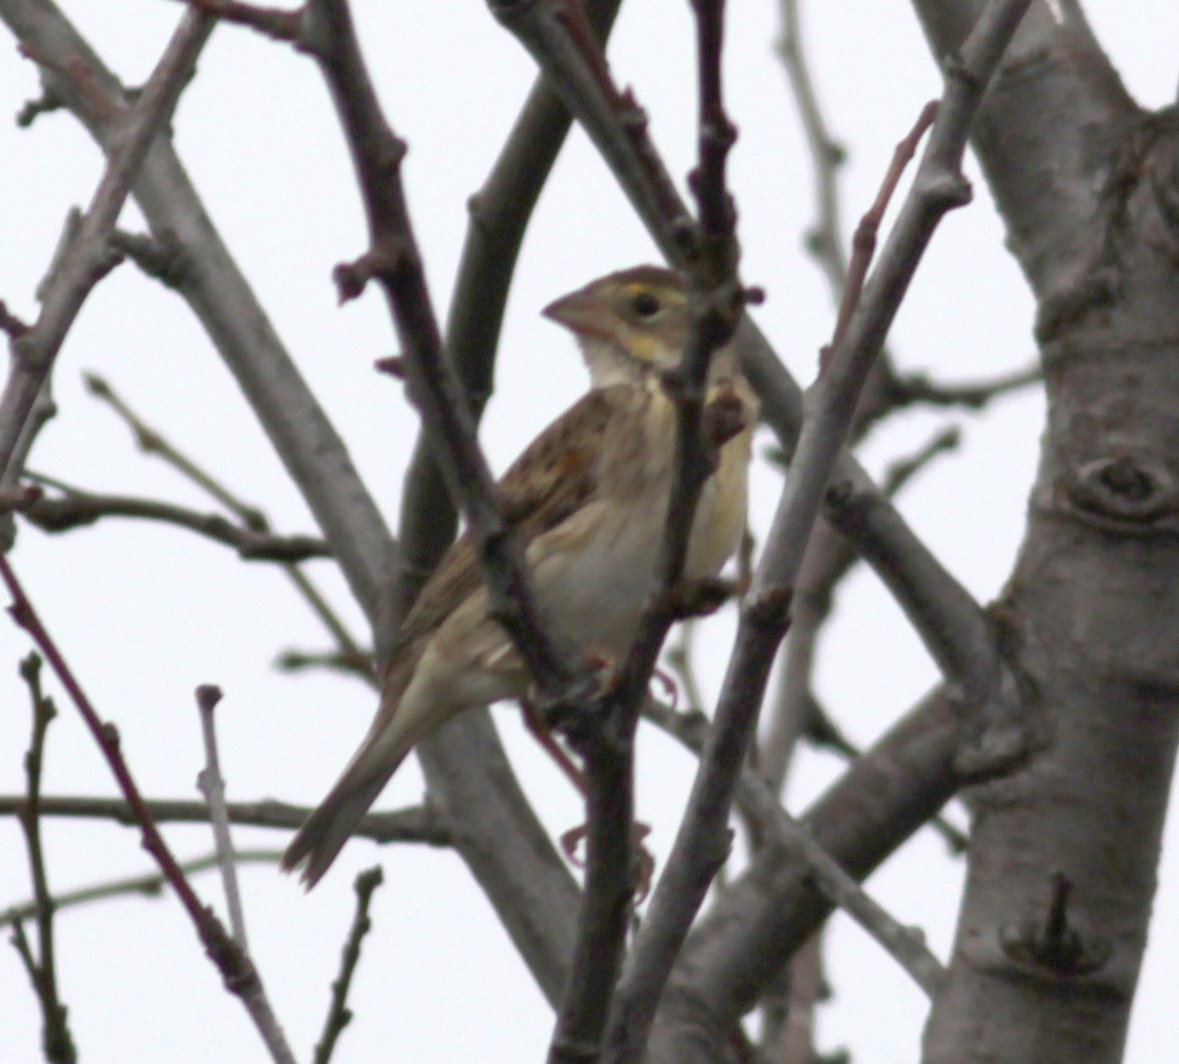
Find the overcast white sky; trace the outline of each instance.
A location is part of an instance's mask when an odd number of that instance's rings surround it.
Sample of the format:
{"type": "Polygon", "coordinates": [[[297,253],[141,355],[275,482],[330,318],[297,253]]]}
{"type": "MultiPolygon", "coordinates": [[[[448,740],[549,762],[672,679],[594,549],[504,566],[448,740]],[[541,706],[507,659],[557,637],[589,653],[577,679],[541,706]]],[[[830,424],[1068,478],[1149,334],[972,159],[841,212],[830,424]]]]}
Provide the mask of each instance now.
{"type": "MultiPolygon", "coordinates": [[[[23,527],[14,564],[102,713],[118,723],[134,773],[150,796],[192,796],[202,754],[191,689],[208,681],[225,689],[220,735],[230,797],[318,801],[366,728],[375,698],[361,683],[327,676],[283,677],[270,664],[282,648],[325,648],[327,639],[275,568],[242,565],[226,550],[178,531],[119,522],[53,539],[23,527]]],[[[372,295],[340,310],[329,278],[332,265],[364,249],[362,222],[346,156],[320,78],[309,60],[233,27],[218,30],[174,121],[178,147],[214,219],[304,373],[318,393],[392,524],[415,422],[393,383],[374,378],[370,362],[394,348],[382,302],[372,295]]],[[[266,865],[243,871],[251,947],[299,1058],[309,1059],[352,910],[353,875],[379,858],[387,872],[351,1001],[356,1014],[335,1059],[506,1062],[541,1058],[551,1027],[551,1014],[460,861],[450,853],[354,844],[311,897],[266,865]]],[[[41,436],[30,466],[92,490],[155,495],[207,509],[207,502],[159,463],[137,454],[125,429],[83,393],[81,371],[102,372],[135,408],[288,532],[314,532],[312,521],[201,330],[177,298],[124,266],[96,290],[65,346],[54,380],[60,414],[41,436]]],[[[450,0],[356,1],[362,37],[390,119],[411,148],[404,172],[438,310],[445,308],[464,232],[464,201],[481,183],[535,73],[532,62],[480,4],[450,0]]],[[[57,920],[60,986],[83,1061],[263,1061],[264,1053],[238,1004],[226,996],[175,902],[131,900],[64,913],[57,920]]],[[[729,111],[741,130],[731,169],[742,220],[745,279],[769,292],[757,317],[795,373],[807,382],[833,322],[825,285],[800,243],[813,214],[810,165],[772,43],[778,33],[774,0],[730,0],[727,63],[729,111]]],[[[657,256],[584,136],[573,134],[536,214],[517,273],[483,442],[498,469],[585,387],[571,340],[537,315],[544,303],[602,273],[657,256]]],[[[945,221],[892,336],[902,365],[952,382],[1024,366],[1033,355],[1031,302],[981,182],[975,204],[945,221]]],[[[893,145],[941,84],[908,4],[843,0],[806,6],[807,45],[831,125],[852,153],[843,184],[850,211],[870,202],[893,145]]],[[[984,601],[999,591],[1018,546],[1044,408],[1034,390],[978,416],[956,415],[967,445],[905,491],[902,510],[950,568],[984,601]]],[[[52,114],[27,131],[0,124],[0,298],[27,318],[68,207],[89,202],[103,162],[73,118],[52,114]]],[[[817,690],[848,733],[867,743],[936,680],[922,649],[874,578],[858,571],[839,598],[840,615],[822,649],[817,690]]],[[[915,1060],[925,999],[857,929],[837,917],[827,949],[836,999],[822,1011],[821,1046],[848,1045],[860,1064],[915,1060]]],[[[633,85],[674,174],[691,167],[694,105],[689,4],[627,0],[609,55],[618,81],[633,85]]],[[[1173,102],[1179,63],[1179,9],[1169,0],[1091,0],[1085,7],[1133,93],[1148,107],[1173,102]]],[[[1127,1060],[1147,1064],[1176,1042],[1172,976],[1179,962],[1179,882],[1173,826],[1127,1060]]],[[[950,944],[961,872],[927,831],[871,881],[872,890],[901,918],[921,925],[941,954],[950,944]]],[[[61,6],[127,84],[143,81],[181,13],[167,0],[72,0],[61,6]]],[[[132,831],[114,826],[45,824],[52,887],[61,890],[149,867],[132,831]]],[[[694,764],[659,735],[644,732],[639,806],[658,858],[668,848],[694,764]]],[[[113,783],[74,711],[63,701],[49,740],[46,793],[113,793],[113,783]]],[[[0,623],[0,792],[22,791],[28,700],[14,673],[27,639],[0,623]]],[[[581,822],[579,804],[504,707],[496,713],[521,774],[554,833],[581,822]]],[[[0,949],[0,1060],[37,1059],[39,1015],[14,951],[0,949]]],[[[875,437],[864,458],[873,471],[924,443],[947,416],[916,412],[875,437]]],[[[29,896],[21,833],[12,819],[0,821],[0,908],[29,896]]],[[[13,115],[39,84],[10,43],[0,62],[0,112],[13,115]]],[[[702,673],[715,692],[733,619],[722,615],[702,637],[702,673]]],[[[834,760],[808,755],[790,792],[800,808],[839,771],[834,760]]],[[[309,567],[359,634],[364,630],[341,582],[324,563],[309,567]]],[[[388,808],[417,802],[422,779],[410,764],[380,800],[388,808]]],[[[779,487],[763,470],[753,502],[753,526],[764,533],[779,487]]],[[[207,828],[167,828],[181,855],[208,851],[207,828]]],[[[237,846],[283,846],[285,834],[241,830],[237,846]]],[[[220,906],[217,880],[203,877],[200,892],[220,906]]]]}

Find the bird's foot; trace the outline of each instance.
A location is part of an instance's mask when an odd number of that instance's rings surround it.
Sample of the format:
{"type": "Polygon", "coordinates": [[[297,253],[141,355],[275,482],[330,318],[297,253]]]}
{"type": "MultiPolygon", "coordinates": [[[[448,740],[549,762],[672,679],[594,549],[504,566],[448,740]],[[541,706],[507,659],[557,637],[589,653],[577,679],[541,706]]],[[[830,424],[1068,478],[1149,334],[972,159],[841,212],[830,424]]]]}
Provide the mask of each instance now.
{"type": "MultiPolygon", "coordinates": [[[[631,839],[634,850],[634,859],[637,866],[634,901],[636,905],[645,900],[650,890],[655,870],[655,858],[644,842],[651,831],[650,826],[643,822],[637,821],[632,824],[631,839]]],[[[585,868],[585,862],[578,851],[588,832],[587,825],[583,824],[565,831],[559,838],[562,850],[571,863],[580,868],[585,868]]]]}

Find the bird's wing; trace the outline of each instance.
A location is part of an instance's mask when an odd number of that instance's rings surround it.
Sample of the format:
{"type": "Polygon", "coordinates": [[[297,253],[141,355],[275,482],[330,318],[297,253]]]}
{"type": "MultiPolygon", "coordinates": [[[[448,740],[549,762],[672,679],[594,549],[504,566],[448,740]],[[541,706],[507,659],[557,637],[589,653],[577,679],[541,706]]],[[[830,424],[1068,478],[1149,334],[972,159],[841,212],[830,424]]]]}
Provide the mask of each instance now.
{"type": "MultiPolygon", "coordinates": [[[[633,398],[634,386],[623,384],[590,391],[546,428],[525,450],[496,484],[496,495],[505,521],[526,547],[533,539],[564,522],[596,492],[598,469],[596,459],[614,418],[631,405],[626,401],[633,398]]],[[[435,630],[457,605],[481,585],[482,577],[470,535],[464,535],[451,546],[426,584],[400,631],[390,669],[395,668],[404,651],[435,630]]]]}

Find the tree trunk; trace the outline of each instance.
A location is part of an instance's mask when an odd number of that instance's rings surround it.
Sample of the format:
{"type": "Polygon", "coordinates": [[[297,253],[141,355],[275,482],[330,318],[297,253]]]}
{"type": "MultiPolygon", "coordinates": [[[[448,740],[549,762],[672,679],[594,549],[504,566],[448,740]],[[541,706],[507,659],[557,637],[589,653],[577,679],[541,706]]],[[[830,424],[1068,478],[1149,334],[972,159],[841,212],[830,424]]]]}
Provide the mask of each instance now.
{"type": "MultiPolygon", "coordinates": [[[[1059,23],[1046,3],[1032,7],[976,126],[974,142],[1008,227],[1009,242],[1039,298],[1038,331],[1047,385],[1049,414],[1024,544],[1010,585],[996,611],[1044,743],[1021,771],[976,789],[968,877],[947,986],[935,1001],[924,1043],[928,1064],[1120,1061],[1147,930],[1179,722],[1179,523],[1176,517],[1179,438],[1179,325],[1175,118],[1144,114],[1129,99],[1074,4],[1065,1],[1059,23]]],[[[951,53],[980,5],[920,2],[918,6],[937,55],[951,53]]]]}

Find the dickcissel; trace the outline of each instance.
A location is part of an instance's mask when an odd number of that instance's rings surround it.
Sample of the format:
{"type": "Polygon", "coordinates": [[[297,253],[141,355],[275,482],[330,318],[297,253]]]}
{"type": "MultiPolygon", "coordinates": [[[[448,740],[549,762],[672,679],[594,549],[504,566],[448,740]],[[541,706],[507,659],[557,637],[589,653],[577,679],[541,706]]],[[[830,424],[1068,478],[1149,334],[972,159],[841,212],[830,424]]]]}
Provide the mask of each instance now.
{"type": "MultiPolygon", "coordinates": [[[[674,462],[676,413],[661,376],[680,361],[690,329],[687,286],[681,276],[662,268],[641,266],[606,276],[550,304],[543,314],[574,332],[592,376],[592,389],[536,438],[496,485],[503,518],[524,543],[542,616],[590,661],[614,662],[628,651],[645,605],[662,539],[674,462]]],[[[310,889],[322,876],[413,745],[464,709],[527,695],[531,680],[509,637],[488,612],[488,598],[471,542],[464,536],[447,551],[401,628],[385,674],[380,705],[371,729],[331,792],[294,837],[282,861],[285,869],[300,867],[310,889]]],[[[709,400],[723,396],[733,425],[732,408],[739,403],[734,434],[724,433],[716,471],[702,489],[684,568],[686,578],[714,577],[736,550],[745,522],[748,464],[757,406],[730,344],[714,353],[709,376],[709,400]]]]}

